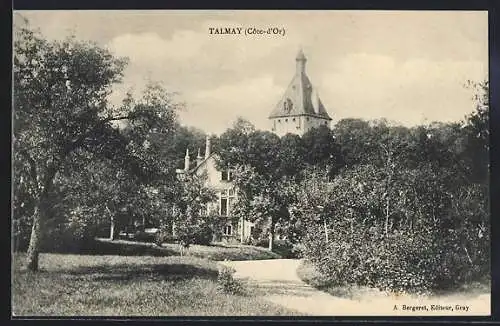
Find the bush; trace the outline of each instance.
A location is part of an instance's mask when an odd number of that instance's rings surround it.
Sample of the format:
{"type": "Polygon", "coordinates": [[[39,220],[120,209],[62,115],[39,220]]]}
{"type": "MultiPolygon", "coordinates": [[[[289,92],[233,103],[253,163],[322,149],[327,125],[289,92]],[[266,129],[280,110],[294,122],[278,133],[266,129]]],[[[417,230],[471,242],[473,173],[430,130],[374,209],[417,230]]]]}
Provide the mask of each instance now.
{"type": "Polygon", "coordinates": [[[57,214],[54,219],[47,222],[44,227],[47,231],[42,238],[42,251],[46,252],[63,253],[79,253],[93,247],[95,238],[98,234],[100,229],[100,225],[94,221],[93,216],[82,214],[78,214],[79,212],[74,214],[64,215],[64,213],[57,214]]]}
{"type": "Polygon", "coordinates": [[[217,282],[219,290],[227,294],[240,295],[244,294],[244,286],[242,281],[234,278],[235,269],[225,266],[223,266],[219,269],[217,282]]]}
{"type": "Polygon", "coordinates": [[[457,238],[439,232],[429,231],[424,231],[417,233],[394,232],[386,236],[381,231],[376,229],[369,232],[360,228],[347,232],[338,229],[332,234],[328,245],[323,237],[318,237],[319,229],[313,228],[309,231],[304,244],[304,256],[310,260],[317,269],[333,285],[341,286],[351,284],[374,287],[384,290],[398,292],[427,293],[440,289],[449,289],[464,283],[480,278],[484,273],[479,257],[474,261],[468,259],[457,238]]]}
{"type": "Polygon", "coordinates": [[[202,245],[209,245],[212,241],[213,236],[213,232],[210,226],[206,224],[195,230],[197,231],[194,235],[193,243],[195,244],[202,245]]]}
{"type": "MultiPolygon", "coordinates": [[[[288,240],[275,240],[273,244],[273,252],[279,254],[283,258],[288,259],[297,258],[301,258],[302,255],[301,250],[301,244],[294,244],[288,240]]],[[[269,239],[259,239],[253,240],[251,242],[252,245],[265,248],[268,248],[269,243],[269,239]]]]}

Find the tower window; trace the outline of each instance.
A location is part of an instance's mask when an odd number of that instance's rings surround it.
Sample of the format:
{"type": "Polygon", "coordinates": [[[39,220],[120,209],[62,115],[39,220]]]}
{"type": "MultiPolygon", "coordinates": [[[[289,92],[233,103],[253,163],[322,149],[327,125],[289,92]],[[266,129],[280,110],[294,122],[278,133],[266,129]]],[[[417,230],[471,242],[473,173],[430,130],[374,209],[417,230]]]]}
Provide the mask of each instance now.
{"type": "Polygon", "coordinates": [[[309,121],[309,117],[306,117],[306,121],[309,121]]]}
{"type": "Polygon", "coordinates": [[[288,119],[285,119],[285,122],[288,122],[288,119]]]}
{"type": "Polygon", "coordinates": [[[297,120],[294,118],[291,120],[294,122],[297,120]]]}
{"type": "Polygon", "coordinates": [[[279,118],[278,120],[277,120],[279,124],[281,121],[279,118]]]}

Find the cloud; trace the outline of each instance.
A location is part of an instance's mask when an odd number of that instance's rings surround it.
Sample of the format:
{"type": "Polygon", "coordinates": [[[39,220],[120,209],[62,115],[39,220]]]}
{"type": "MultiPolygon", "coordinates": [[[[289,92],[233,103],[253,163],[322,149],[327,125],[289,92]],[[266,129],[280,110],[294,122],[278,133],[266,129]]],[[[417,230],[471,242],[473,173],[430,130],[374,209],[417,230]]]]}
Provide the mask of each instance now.
{"type": "Polygon", "coordinates": [[[224,35],[210,35],[208,27],[269,27],[272,20],[238,20],[236,15],[220,14],[218,19],[202,19],[164,33],[158,28],[145,29],[148,32],[130,32],[113,36],[106,45],[117,55],[130,57],[130,63],[125,73],[125,79],[118,96],[131,86],[139,90],[147,79],[163,82],[169,90],[180,92],[182,100],[186,102],[188,111],[181,113],[182,122],[218,133],[231,124],[237,116],[244,116],[261,128],[267,128],[267,116],[279,99],[293,74],[295,54],[299,45],[304,45],[308,61],[308,72],[324,103],[335,120],[346,117],[378,118],[383,117],[409,125],[419,123],[425,119],[445,121],[458,120],[473,109],[470,91],[462,87],[467,79],[481,80],[487,77],[487,62],[485,44],[477,26],[472,36],[463,41],[463,34],[456,35],[447,29],[436,31],[441,20],[436,17],[421,21],[423,28],[412,32],[413,24],[404,24],[405,17],[393,14],[386,25],[377,15],[363,17],[338,15],[343,18],[343,25],[335,20],[322,19],[289,21],[287,37],[271,37],[224,35]],[[394,31],[394,26],[404,26],[400,31],[394,31]],[[329,34],[335,24],[337,33],[329,34]]]}
{"type": "Polygon", "coordinates": [[[267,117],[275,105],[284,89],[275,83],[271,74],[259,76],[255,78],[244,79],[237,83],[223,85],[209,89],[199,91],[192,94],[186,94],[190,99],[187,104],[188,110],[180,115],[182,119],[209,132],[216,133],[220,133],[232,125],[236,118],[240,116],[249,120],[259,128],[264,129],[268,127],[267,117]]]}
{"type": "Polygon", "coordinates": [[[171,39],[167,40],[161,38],[158,34],[153,32],[133,34],[126,34],[120,35],[112,39],[108,45],[110,50],[121,56],[127,56],[131,61],[136,63],[141,62],[157,62],[160,60],[188,60],[199,54],[200,49],[203,44],[200,40],[199,35],[193,31],[183,30],[175,33],[171,39]]]}
{"type": "Polygon", "coordinates": [[[195,69],[215,67],[234,69],[235,65],[247,64],[251,60],[256,60],[267,56],[278,48],[289,44],[290,38],[285,40],[284,37],[231,35],[215,35],[209,33],[209,28],[226,27],[241,27],[245,25],[232,21],[207,20],[202,22],[200,27],[193,29],[186,29],[174,31],[168,38],[163,37],[157,32],[135,33],[129,33],[116,36],[108,43],[108,48],[117,55],[129,57],[132,64],[137,64],[149,66],[153,64],[158,65],[158,62],[169,63],[184,63],[195,69]]]}

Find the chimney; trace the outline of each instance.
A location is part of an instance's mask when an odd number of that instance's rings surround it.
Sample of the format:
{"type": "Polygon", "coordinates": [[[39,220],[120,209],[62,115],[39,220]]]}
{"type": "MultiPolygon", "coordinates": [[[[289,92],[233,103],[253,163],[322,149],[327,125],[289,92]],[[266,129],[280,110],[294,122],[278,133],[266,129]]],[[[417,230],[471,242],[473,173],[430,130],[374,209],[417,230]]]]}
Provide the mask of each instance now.
{"type": "Polygon", "coordinates": [[[189,150],[187,147],[186,151],[184,167],[184,170],[187,171],[189,170],[190,163],[189,150]]]}
{"type": "Polygon", "coordinates": [[[197,165],[201,164],[201,163],[203,160],[203,158],[200,153],[200,148],[198,148],[197,161],[197,165]]]}
{"type": "Polygon", "coordinates": [[[205,159],[206,159],[210,156],[211,152],[211,145],[209,136],[207,134],[206,139],[206,144],[205,155],[205,159]]]}

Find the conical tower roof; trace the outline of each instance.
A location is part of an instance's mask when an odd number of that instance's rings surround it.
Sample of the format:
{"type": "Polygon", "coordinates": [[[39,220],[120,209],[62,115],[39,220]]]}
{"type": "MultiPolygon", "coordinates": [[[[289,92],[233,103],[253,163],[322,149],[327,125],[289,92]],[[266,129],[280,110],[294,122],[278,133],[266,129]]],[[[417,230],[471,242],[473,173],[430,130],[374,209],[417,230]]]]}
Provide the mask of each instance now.
{"type": "Polygon", "coordinates": [[[306,58],[301,48],[298,53],[296,59],[296,72],[293,78],[281,99],[268,117],[271,118],[306,115],[318,117],[329,120],[332,120],[328,114],[323,104],[308,77],[305,71],[306,58]]]}

